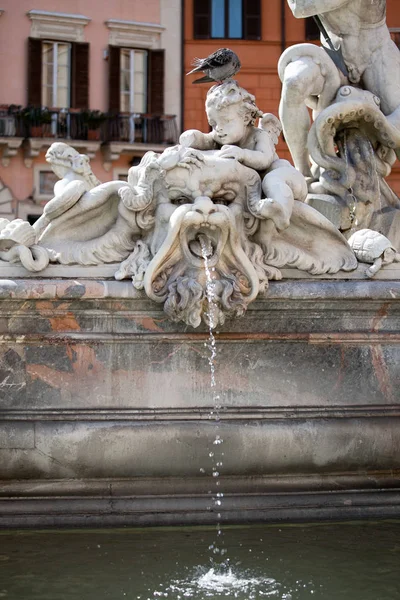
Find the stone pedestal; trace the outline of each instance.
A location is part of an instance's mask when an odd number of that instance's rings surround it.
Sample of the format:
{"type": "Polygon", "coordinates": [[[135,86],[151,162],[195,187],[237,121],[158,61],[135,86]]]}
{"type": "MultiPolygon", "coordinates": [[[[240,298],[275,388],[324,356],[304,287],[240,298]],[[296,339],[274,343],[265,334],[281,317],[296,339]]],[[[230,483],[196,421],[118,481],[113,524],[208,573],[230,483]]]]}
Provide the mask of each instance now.
{"type": "Polygon", "coordinates": [[[251,304],[244,318],[227,323],[217,335],[216,379],[223,406],[220,424],[209,418],[212,404],[206,328],[195,331],[169,321],[162,311],[126,282],[87,280],[32,280],[0,281],[0,526],[16,526],[204,523],[216,521],[209,492],[215,490],[209,453],[217,431],[224,441],[220,491],[224,493],[221,520],[226,522],[394,516],[400,515],[400,281],[329,280],[310,279],[271,283],[267,297],[251,304]]]}

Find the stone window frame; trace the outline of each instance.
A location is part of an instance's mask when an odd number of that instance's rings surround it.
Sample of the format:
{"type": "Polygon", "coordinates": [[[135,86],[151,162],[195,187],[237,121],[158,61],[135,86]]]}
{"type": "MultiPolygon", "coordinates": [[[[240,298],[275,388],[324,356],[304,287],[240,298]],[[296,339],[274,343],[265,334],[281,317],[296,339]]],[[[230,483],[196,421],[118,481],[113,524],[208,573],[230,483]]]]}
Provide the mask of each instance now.
{"type": "Polygon", "coordinates": [[[42,202],[50,200],[54,197],[54,193],[49,194],[45,194],[40,192],[40,173],[45,171],[46,172],[52,172],[51,167],[46,163],[41,163],[39,164],[35,164],[33,168],[33,192],[32,197],[35,202],[42,202]]]}
{"type": "Polygon", "coordinates": [[[130,167],[115,167],[112,172],[113,174],[113,180],[121,180],[120,177],[121,175],[125,177],[126,176],[127,177],[129,170],[130,167]]]}
{"type": "Polygon", "coordinates": [[[85,42],[85,27],[90,23],[91,18],[78,14],[48,11],[33,9],[26,13],[31,21],[31,26],[30,37],[34,38],[43,39],[61,40],[68,42],[85,42]]]}
{"type": "Polygon", "coordinates": [[[105,23],[109,30],[109,45],[129,48],[148,49],[161,49],[161,35],[166,28],[160,24],[114,19],[108,19],[105,23]]]}

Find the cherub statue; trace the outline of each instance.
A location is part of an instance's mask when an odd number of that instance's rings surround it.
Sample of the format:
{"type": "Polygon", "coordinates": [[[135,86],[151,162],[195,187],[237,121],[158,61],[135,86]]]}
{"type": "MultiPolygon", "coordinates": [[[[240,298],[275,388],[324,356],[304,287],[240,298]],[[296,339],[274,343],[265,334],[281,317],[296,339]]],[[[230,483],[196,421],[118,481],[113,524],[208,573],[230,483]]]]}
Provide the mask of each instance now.
{"type": "MultiPolygon", "coordinates": [[[[277,157],[275,150],[275,146],[281,127],[277,118],[272,115],[264,115],[255,104],[255,97],[245,90],[243,90],[236,81],[230,80],[224,84],[212,87],[207,94],[206,105],[206,111],[209,123],[212,130],[209,134],[194,130],[190,130],[183,133],[180,138],[181,145],[201,150],[220,149],[219,156],[225,158],[232,158],[257,171],[266,171],[277,157]],[[267,129],[255,127],[256,118],[263,116],[265,126],[269,122],[272,126],[272,136],[267,129]]],[[[194,154],[198,159],[200,154],[194,154]]]]}
{"type": "Polygon", "coordinates": [[[190,130],[183,133],[179,140],[181,145],[192,149],[182,160],[181,164],[198,164],[204,161],[203,153],[198,151],[217,150],[220,158],[233,159],[247,167],[255,170],[262,176],[262,189],[266,197],[249,206],[252,213],[258,217],[272,219],[279,231],[289,226],[294,199],[304,201],[307,191],[305,182],[288,162],[279,158],[275,150],[282,127],[278,119],[272,114],[264,113],[257,107],[254,96],[244,89],[235,81],[230,80],[222,84],[211,88],[207,94],[206,111],[209,123],[212,129],[211,133],[203,133],[197,130],[190,130]],[[280,172],[278,178],[274,173],[278,168],[280,172]],[[254,125],[259,117],[259,126],[254,125]]]}

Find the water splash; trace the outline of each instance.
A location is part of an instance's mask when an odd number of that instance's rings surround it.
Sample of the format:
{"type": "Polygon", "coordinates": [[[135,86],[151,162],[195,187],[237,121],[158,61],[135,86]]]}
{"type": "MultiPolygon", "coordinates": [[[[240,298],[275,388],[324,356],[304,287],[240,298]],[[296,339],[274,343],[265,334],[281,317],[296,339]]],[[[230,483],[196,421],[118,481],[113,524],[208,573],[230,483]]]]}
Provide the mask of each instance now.
{"type": "Polygon", "coordinates": [[[260,584],[275,587],[276,581],[273,579],[269,579],[241,576],[238,577],[230,568],[226,573],[218,572],[212,568],[197,580],[197,586],[199,590],[208,590],[216,592],[234,591],[247,592],[254,591],[255,586],[260,586],[260,584]]]}
{"type": "Polygon", "coordinates": [[[275,580],[271,578],[261,577],[255,577],[245,572],[235,574],[231,569],[227,570],[220,570],[212,568],[205,572],[199,571],[193,578],[184,580],[175,580],[162,592],[156,592],[157,596],[178,600],[186,598],[191,598],[195,600],[203,600],[207,598],[225,598],[229,597],[244,600],[255,600],[259,598],[273,598],[281,600],[285,599],[290,600],[291,595],[282,594],[281,585],[275,580]]]}
{"type": "Polygon", "coordinates": [[[197,600],[228,598],[240,600],[257,600],[261,598],[269,598],[273,600],[300,600],[300,598],[312,598],[317,593],[317,589],[312,581],[297,579],[293,585],[288,585],[273,578],[264,576],[259,572],[253,570],[235,568],[235,572],[231,569],[221,566],[207,570],[203,567],[196,567],[192,573],[185,578],[172,579],[169,585],[154,591],[151,597],[144,597],[143,600],[154,600],[154,598],[166,598],[172,600],[183,600],[188,597],[197,600]]]}

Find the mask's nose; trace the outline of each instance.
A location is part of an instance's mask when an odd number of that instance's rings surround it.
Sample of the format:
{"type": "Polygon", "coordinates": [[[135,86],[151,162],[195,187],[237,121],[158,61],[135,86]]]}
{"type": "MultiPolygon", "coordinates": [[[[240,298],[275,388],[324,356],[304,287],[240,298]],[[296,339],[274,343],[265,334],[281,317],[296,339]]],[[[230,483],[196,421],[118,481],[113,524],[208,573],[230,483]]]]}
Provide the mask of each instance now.
{"type": "Polygon", "coordinates": [[[194,210],[199,213],[204,215],[207,216],[217,211],[214,204],[210,198],[203,196],[197,198],[194,204],[194,210]]]}

